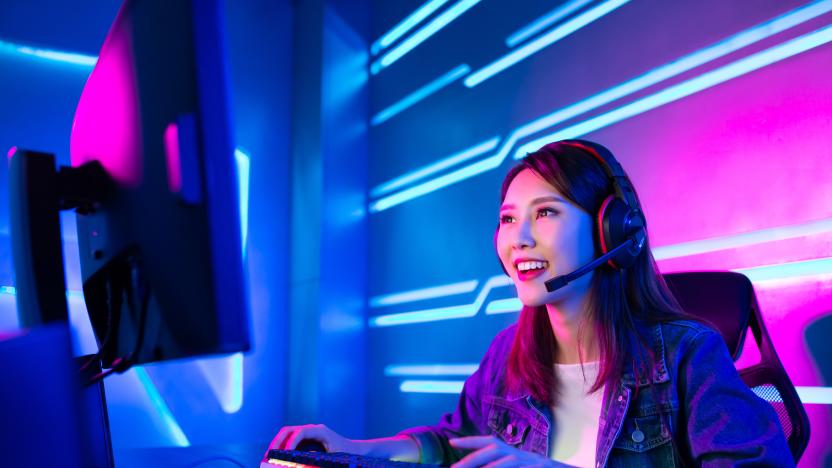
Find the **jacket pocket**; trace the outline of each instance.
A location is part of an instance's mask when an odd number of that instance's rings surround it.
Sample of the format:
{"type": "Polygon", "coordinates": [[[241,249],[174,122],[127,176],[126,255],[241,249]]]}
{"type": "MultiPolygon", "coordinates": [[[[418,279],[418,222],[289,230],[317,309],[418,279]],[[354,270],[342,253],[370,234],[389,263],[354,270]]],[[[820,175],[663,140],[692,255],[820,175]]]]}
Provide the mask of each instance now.
{"type": "Polygon", "coordinates": [[[661,413],[638,417],[633,417],[629,416],[625,418],[621,431],[618,437],[614,442],[613,448],[624,450],[630,452],[645,452],[663,445],[669,445],[672,439],[672,435],[666,422],[666,415],[661,413]]]}
{"type": "Polygon", "coordinates": [[[531,428],[531,423],[522,411],[512,407],[515,403],[499,398],[489,398],[487,403],[488,407],[488,419],[487,424],[492,434],[495,435],[508,444],[520,448],[531,428]]]}

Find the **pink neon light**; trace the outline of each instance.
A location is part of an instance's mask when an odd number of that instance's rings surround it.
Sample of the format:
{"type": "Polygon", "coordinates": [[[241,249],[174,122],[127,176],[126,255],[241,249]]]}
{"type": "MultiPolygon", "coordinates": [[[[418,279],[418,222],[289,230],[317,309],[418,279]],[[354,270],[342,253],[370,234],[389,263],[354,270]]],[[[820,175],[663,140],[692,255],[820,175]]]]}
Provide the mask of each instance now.
{"type": "Polygon", "coordinates": [[[164,134],[164,141],[166,158],[167,174],[167,178],[169,190],[173,193],[180,193],[182,186],[182,182],[180,158],[178,132],[178,127],[176,123],[172,121],[166,128],[164,134]]]}
{"type": "Polygon", "coordinates": [[[142,131],[139,114],[138,91],[132,57],[132,28],[130,22],[117,20],[118,29],[111,30],[103,47],[97,64],[89,77],[77,107],[71,133],[70,151],[73,167],[97,159],[115,180],[124,186],[135,187],[141,183],[143,174],[141,137],[142,131]]]}
{"type": "Polygon", "coordinates": [[[17,151],[17,147],[15,146],[13,146],[8,150],[7,155],[8,160],[10,160],[17,151]]]}

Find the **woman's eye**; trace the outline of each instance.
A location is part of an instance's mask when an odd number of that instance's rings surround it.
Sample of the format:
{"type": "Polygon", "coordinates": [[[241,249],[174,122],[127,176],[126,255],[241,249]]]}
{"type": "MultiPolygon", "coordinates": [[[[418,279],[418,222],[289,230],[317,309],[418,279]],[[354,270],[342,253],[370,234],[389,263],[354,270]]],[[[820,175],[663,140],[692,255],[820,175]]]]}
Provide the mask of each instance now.
{"type": "Polygon", "coordinates": [[[515,219],[511,216],[507,215],[502,215],[499,220],[500,222],[500,224],[512,223],[514,220],[515,219]]]}
{"type": "Polygon", "coordinates": [[[537,214],[538,218],[541,217],[546,217],[556,215],[559,213],[557,211],[551,208],[542,208],[538,210],[537,214]]]}

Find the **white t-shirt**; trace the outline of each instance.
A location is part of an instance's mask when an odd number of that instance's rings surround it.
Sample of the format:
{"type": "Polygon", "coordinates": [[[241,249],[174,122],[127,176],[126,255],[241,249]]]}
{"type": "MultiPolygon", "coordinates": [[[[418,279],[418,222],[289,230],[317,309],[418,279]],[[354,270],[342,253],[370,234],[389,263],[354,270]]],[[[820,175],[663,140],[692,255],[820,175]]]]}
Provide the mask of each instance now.
{"type": "Polygon", "coordinates": [[[554,417],[551,440],[550,456],[553,460],[580,467],[594,467],[596,446],[604,388],[588,395],[587,393],[594,383],[599,371],[599,361],[583,363],[583,373],[580,364],[555,364],[555,371],[559,381],[560,389],[556,405],[552,409],[554,417]]]}

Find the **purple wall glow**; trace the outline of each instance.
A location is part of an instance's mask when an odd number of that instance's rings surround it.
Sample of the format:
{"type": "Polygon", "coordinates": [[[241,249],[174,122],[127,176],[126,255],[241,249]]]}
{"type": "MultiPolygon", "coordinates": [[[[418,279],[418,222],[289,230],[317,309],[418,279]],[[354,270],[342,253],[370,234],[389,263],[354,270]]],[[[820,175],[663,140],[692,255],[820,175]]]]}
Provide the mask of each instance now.
{"type": "MultiPolygon", "coordinates": [[[[832,353],[822,337],[832,319],[832,91],[832,44],[829,37],[832,13],[830,1],[774,0],[675,2],[633,0],[473,88],[452,84],[376,127],[372,138],[371,187],[416,171],[488,138],[498,137],[511,154],[558,134],[598,141],[611,148],[633,180],[646,212],[650,240],[662,271],[738,270],[752,279],[769,333],[793,382],[807,397],[812,436],[800,466],[822,466],[832,460],[832,404],[832,353]],[[630,90],[587,110],[587,103],[613,89],[630,90]],[[531,133],[512,139],[532,122],[546,122],[531,133]],[[806,38],[823,37],[810,48],[794,48],[806,38]],[[774,51],[785,52],[777,60],[759,61],[774,51]],[[543,120],[559,111],[570,116],[562,120],[543,120]],[[674,100],[660,100],[674,88],[681,91],[674,100]],[[718,76],[708,88],[690,86],[718,76]],[[582,123],[607,122],[591,131],[582,123]],[[583,108],[576,116],[562,110],[583,108]],[[662,76],[657,82],[640,78],[662,76]]],[[[499,273],[491,244],[500,179],[514,162],[506,160],[498,166],[371,216],[370,295],[375,296],[488,277],[499,273]],[[416,235],[422,225],[441,230],[440,236],[416,235]]],[[[505,39],[553,9],[553,5],[497,0],[480,4],[371,80],[376,113],[463,62],[475,72],[507,53],[505,39]]],[[[381,374],[385,366],[402,363],[475,362],[495,332],[504,325],[480,311],[462,326],[451,320],[407,328],[407,332],[391,328],[371,332],[371,355],[385,355],[371,363],[370,375],[381,374]],[[461,333],[469,344],[465,349],[455,346],[461,333]],[[419,345],[427,339],[437,344],[426,350],[419,345]]],[[[372,382],[387,405],[406,408],[404,419],[412,424],[431,423],[426,413],[447,411],[454,403],[452,397],[396,394],[395,379],[385,375],[372,382]]],[[[373,3],[378,38],[409,13],[381,1],[373,3]]],[[[449,297],[412,306],[419,311],[474,300],[449,297]]],[[[489,152],[434,177],[473,167],[496,152],[489,152]]],[[[396,429],[380,415],[370,415],[371,428],[396,429]]],[[[755,349],[746,349],[739,364],[743,367],[755,359],[755,349]]],[[[487,300],[504,298],[496,291],[487,300]]]]}
{"type": "Polygon", "coordinates": [[[143,174],[141,159],[141,133],[135,75],[131,58],[120,54],[129,54],[132,50],[130,23],[125,22],[122,31],[112,31],[105,48],[118,55],[101,61],[102,66],[94,69],[82,94],[75,115],[70,142],[70,151],[73,167],[89,161],[98,160],[117,181],[124,186],[137,187],[141,182],[143,174]],[[98,155],[121,155],[117,158],[105,158],[98,155]],[[106,119],[99,118],[106,115],[106,119]]]}

